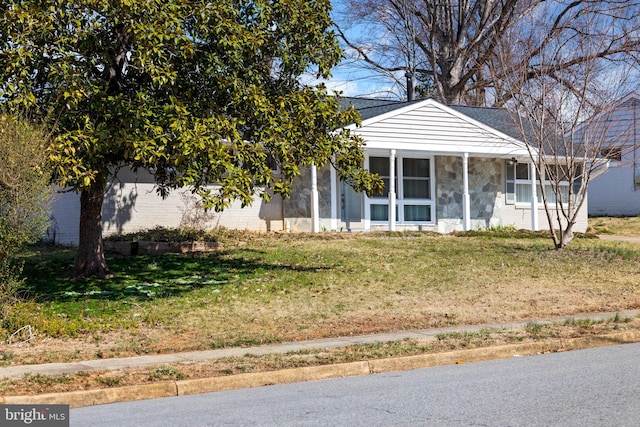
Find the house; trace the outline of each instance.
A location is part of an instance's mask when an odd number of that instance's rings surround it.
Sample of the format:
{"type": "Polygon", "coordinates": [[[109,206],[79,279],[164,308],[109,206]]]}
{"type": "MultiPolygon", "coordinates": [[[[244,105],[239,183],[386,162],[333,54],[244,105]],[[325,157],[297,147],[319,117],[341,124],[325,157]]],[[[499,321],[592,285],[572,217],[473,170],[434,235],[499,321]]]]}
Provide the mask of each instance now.
{"type": "Polygon", "coordinates": [[[640,215],[640,94],[632,93],[623,98],[608,111],[597,115],[588,120],[580,133],[590,132],[605,140],[601,149],[602,156],[610,160],[608,170],[590,182],[588,190],[589,204],[587,213],[591,216],[633,216],[640,215]]]}
{"type": "MultiPolygon", "coordinates": [[[[499,226],[538,230],[549,228],[543,207],[536,194],[539,182],[532,166],[527,148],[520,140],[507,112],[501,109],[444,105],[432,99],[407,102],[352,98],[343,101],[352,104],[362,115],[362,126],[349,128],[365,140],[365,167],[381,176],[385,183],[385,192],[371,197],[356,192],[344,182],[340,182],[333,168],[308,168],[295,180],[291,199],[274,198],[267,204],[258,197],[252,206],[245,208],[235,205],[221,213],[204,212],[199,203],[187,190],[175,192],[163,200],[155,193],[152,178],[122,169],[109,186],[103,210],[104,235],[135,231],[156,226],[177,227],[183,225],[214,226],[261,231],[290,230],[295,231],[345,230],[352,231],[387,230],[428,230],[442,233],[499,226]]],[[[59,243],[76,244],[79,204],[76,194],[64,194],[55,203],[50,237],[59,243]]],[[[584,208],[573,230],[586,231],[587,214],[584,208]]]]}

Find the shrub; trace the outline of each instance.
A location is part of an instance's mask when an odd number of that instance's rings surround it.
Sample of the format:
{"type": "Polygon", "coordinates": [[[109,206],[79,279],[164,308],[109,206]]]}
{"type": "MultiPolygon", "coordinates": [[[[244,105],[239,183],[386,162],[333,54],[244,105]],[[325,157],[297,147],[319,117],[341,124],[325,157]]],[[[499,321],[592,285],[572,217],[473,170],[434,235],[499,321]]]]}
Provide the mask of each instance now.
{"type": "Polygon", "coordinates": [[[26,244],[33,243],[42,237],[46,229],[50,213],[49,204],[51,197],[50,176],[47,159],[47,138],[41,128],[13,115],[0,112],[0,302],[1,306],[0,319],[4,328],[14,303],[18,300],[18,291],[22,283],[22,265],[16,262],[16,257],[26,244]]]}

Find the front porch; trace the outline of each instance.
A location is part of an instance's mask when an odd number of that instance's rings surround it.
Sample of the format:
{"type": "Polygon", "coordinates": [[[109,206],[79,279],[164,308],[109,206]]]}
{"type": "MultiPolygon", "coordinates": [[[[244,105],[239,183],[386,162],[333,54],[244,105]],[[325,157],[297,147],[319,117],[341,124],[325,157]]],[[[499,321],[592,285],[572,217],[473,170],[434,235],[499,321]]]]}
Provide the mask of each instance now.
{"type": "MultiPolygon", "coordinates": [[[[283,219],[290,229],[302,231],[339,230],[365,231],[374,230],[428,230],[444,233],[453,231],[503,226],[534,230],[549,229],[549,223],[539,196],[540,189],[549,185],[545,177],[538,177],[532,159],[538,154],[520,140],[521,130],[507,111],[501,109],[443,105],[432,99],[409,102],[351,99],[352,104],[360,111],[363,120],[360,126],[352,125],[346,127],[365,141],[365,167],[383,178],[386,187],[382,193],[369,197],[355,192],[339,181],[331,167],[317,170],[314,166],[295,182],[292,200],[283,202],[283,219]]],[[[586,209],[582,209],[574,230],[586,231],[587,222],[586,209]]]]}
{"type": "Polygon", "coordinates": [[[468,153],[438,153],[402,150],[379,150],[367,150],[365,167],[383,177],[385,188],[383,193],[370,197],[356,192],[345,183],[339,181],[334,171],[328,167],[318,171],[312,167],[296,181],[292,199],[284,202],[284,221],[292,231],[344,230],[348,231],[395,230],[420,230],[447,233],[458,230],[468,230],[511,225],[520,228],[536,230],[540,229],[541,206],[538,199],[535,178],[530,186],[531,200],[526,204],[513,202],[509,196],[506,167],[514,161],[527,162],[527,158],[503,158],[472,156],[468,153]]]}

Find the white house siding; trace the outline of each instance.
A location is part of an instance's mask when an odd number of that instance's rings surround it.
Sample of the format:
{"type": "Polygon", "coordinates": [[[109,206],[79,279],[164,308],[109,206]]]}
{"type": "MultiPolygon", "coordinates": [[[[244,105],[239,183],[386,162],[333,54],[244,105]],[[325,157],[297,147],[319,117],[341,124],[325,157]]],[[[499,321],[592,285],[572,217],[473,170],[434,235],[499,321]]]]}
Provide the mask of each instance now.
{"type": "MultiPolygon", "coordinates": [[[[509,226],[513,226],[517,229],[531,229],[531,209],[529,204],[523,204],[521,205],[505,205],[502,211],[502,220],[500,225],[509,226]]],[[[582,208],[580,211],[573,227],[573,232],[586,232],[588,225],[588,220],[587,209],[582,208]]],[[[542,204],[539,204],[538,215],[538,230],[549,230],[549,225],[545,211],[542,204]]],[[[555,221],[555,211],[553,211],[553,218],[555,221]]]]}
{"type": "Polygon", "coordinates": [[[508,158],[528,155],[526,149],[518,145],[515,140],[490,129],[485,126],[470,119],[464,118],[459,114],[441,105],[426,101],[414,108],[395,111],[391,114],[384,115],[363,122],[362,127],[354,128],[354,132],[363,137],[366,142],[367,149],[389,149],[427,151],[436,154],[470,153],[471,158],[475,154],[487,157],[499,157],[508,158]]]}
{"type": "Polygon", "coordinates": [[[634,94],[621,101],[612,111],[592,119],[580,130],[598,135],[604,128],[606,143],[605,148],[617,147],[621,149],[621,161],[611,161],[608,171],[592,180],[589,185],[589,200],[588,213],[593,216],[599,215],[630,216],[640,215],[640,94],[634,94]]]}
{"type": "Polygon", "coordinates": [[[640,215],[640,186],[635,185],[633,165],[615,164],[610,166],[608,171],[590,182],[588,191],[589,195],[589,203],[588,210],[590,216],[635,216],[640,215]]]}
{"type": "MultiPolygon", "coordinates": [[[[235,202],[222,212],[204,211],[196,196],[186,189],[173,191],[165,200],[157,194],[150,176],[141,173],[137,175],[126,169],[121,169],[117,178],[112,181],[107,190],[103,207],[103,235],[107,236],[140,231],[157,227],[173,227],[187,226],[208,229],[219,227],[257,231],[274,231],[283,229],[281,196],[273,196],[270,203],[266,203],[256,195],[255,202],[250,206],[242,208],[240,202],[235,202]]],[[[60,244],[73,245],[78,244],[80,207],[79,195],[75,193],[66,193],[55,196],[52,208],[52,224],[45,237],[60,244]]]]}
{"type": "Polygon", "coordinates": [[[48,241],[64,245],[77,245],[79,238],[80,198],[77,193],[59,193],[54,196],[51,206],[52,210],[50,220],[50,225],[44,238],[48,241]]]}

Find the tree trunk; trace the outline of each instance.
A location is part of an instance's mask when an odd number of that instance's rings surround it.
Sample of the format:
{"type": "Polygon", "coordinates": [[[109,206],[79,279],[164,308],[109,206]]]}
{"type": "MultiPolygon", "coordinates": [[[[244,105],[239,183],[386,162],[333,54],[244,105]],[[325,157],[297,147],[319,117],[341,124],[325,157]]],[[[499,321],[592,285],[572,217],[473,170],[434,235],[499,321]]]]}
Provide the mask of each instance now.
{"type": "Polygon", "coordinates": [[[559,244],[555,245],[557,249],[566,249],[568,245],[573,239],[574,235],[572,229],[574,224],[573,222],[569,222],[564,230],[561,229],[561,236],[559,244]]]}
{"type": "Polygon", "coordinates": [[[103,277],[107,275],[111,272],[106,263],[103,250],[102,237],[102,209],[104,198],[104,186],[96,183],[89,188],[85,189],[81,192],[81,204],[79,234],[79,245],[78,250],[77,263],[73,274],[75,278],[82,278],[90,276],[98,276],[103,277]]]}

